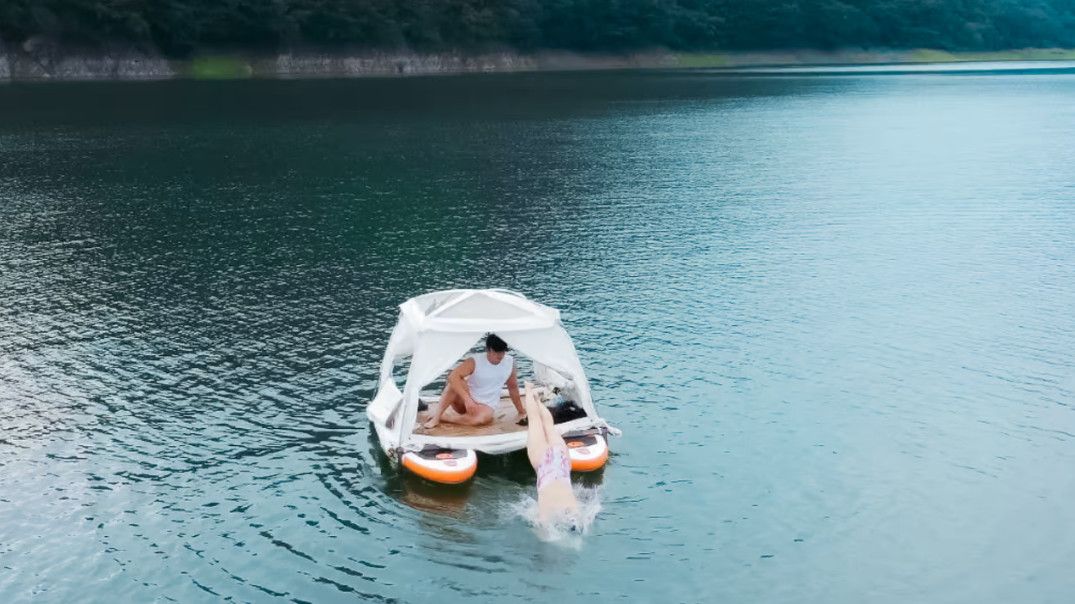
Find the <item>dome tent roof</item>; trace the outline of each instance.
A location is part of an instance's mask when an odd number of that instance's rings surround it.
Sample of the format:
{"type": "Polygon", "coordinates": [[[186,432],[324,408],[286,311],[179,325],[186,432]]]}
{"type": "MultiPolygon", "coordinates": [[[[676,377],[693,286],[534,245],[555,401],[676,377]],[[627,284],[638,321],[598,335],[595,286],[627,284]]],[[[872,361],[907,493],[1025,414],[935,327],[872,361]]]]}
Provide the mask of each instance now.
{"type": "Polygon", "coordinates": [[[416,331],[433,331],[456,332],[461,331],[504,332],[518,330],[549,328],[559,322],[560,314],[558,310],[532,301],[517,293],[498,289],[458,289],[430,293],[410,299],[400,306],[401,312],[413,325],[416,331]]]}
{"type": "Polygon", "coordinates": [[[381,367],[378,393],[367,409],[367,414],[376,427],[383,447],[388,451],[399,448],[415,450],[429,444],[454,448],[473,448],[490,453],[500,453],[525,448],[525,432],[469,437],[436,437],[413,433],[420,390],[439,377],[488,333],[496,333],[517,351],[572,382],[578,393],[578,404],[588,415],[563,428],[581,428],[608,425],[596,415],[585,374],[572,342],[560,322],[560,313],[555,309],[532,301],[517,293],[500,289],[458,289],[434,292],[415,297],[400,305],[400,316],[390,338],[381,367]],[[392,376],[396,361],[410,356],[407,379],[401,391],[392,376]]]}

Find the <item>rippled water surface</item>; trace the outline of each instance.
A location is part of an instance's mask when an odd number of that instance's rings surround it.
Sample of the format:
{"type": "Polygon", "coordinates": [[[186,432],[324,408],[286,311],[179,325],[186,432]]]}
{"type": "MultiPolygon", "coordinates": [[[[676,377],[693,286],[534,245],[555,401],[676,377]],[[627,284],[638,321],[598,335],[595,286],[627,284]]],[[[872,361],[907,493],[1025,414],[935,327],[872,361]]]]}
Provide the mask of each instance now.
{"type": "Polygon", "coordinates": [[[780,75],[764,77],[699,73],[608,73],[332,81],[176,82],[0,86],[0,593],[5,601],[117,601],[682,602],[1071,602],[1075,579],[1075,74],[780,75]],[[516,512],[534,487],[523,455],[485,459],[468,489],[444,489],[402,477],[382,458],[363,413],[397,304],[414,294],[456,286],[508,286],[561,309],[593,382],[598,408],[624,432],[604,473],[579,481],[602,505],[590,535],[573,544],[543,542],[516,512]]]}

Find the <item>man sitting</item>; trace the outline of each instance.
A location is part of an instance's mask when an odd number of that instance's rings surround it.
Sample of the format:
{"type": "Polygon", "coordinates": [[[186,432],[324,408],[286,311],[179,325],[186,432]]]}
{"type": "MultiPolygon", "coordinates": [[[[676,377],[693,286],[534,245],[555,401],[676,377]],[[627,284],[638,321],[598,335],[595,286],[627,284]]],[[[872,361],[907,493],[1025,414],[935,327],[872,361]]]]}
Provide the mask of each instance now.
{"type": "Polygon", "coordinates": [[[494,334],[489,334],[485,341],[485,351],[468,358],[451,372],[438,406],[431,409],[430,419],[422,425],[427,429],[434,428],[441,422],[472,426],[479,426],[492,423],[495,410],[499,404],[502,388],[506,387],[510,397],[520,417],[524,416],[525,412],[519,391],[513,357],[507,354],[507,343],[494,334]]]}

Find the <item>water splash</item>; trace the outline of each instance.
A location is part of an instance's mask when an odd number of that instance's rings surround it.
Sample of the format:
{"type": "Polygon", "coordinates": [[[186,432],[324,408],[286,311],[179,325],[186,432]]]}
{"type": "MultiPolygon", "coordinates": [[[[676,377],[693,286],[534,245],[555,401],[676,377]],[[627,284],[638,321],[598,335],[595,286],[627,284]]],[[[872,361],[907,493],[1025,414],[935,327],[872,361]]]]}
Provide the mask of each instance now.
{"type": "Polygon", "coordinates": [[[573,491],[579,505],[579,531],[572,530],[571,523],[561,522],[542,522],[538,512],[538,504],[536,498],[529,493],[521,495],[519,499],[508,506],[507,515],[512,518],[523,518],[534,530],[536,535],[543,541],[564,544],[580,548],[583,539],[589,532],[601,508],[601,491],[599,487],[586,487],[573,484],[573,491]]]}

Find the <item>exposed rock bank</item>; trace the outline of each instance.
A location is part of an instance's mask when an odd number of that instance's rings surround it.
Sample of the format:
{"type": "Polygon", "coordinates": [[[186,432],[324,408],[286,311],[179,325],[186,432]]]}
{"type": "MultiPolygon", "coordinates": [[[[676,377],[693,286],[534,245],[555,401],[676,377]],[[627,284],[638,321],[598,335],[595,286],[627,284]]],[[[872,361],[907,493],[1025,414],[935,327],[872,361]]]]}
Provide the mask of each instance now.
{"type": "Polygon", "coordinates": [[[594,56],[563,53],[544,53],[527,55],[508,52],[480,54],[444,53],[429,54],[407,53],[326,54],[300,53],[255,57],[236,55],[214,55],[182,60],[129,52],[101,53],[81,53],[65,52],[45,44],[28,43],[17,49],[0,49],[0,80],[150,80],[154,79],[272,77],[286,78],[331,77],[393,76],[557,70],[613,69],[676,66],[676,56],[670,53],[594,56]]]}
{"type": "Polygon", "coordinates": [[[268,56],[237,54],[201,55],[192,59],[176,60],[157,55],[131,51],[93,52],[76,52],[41,39],[32,39],[14,48],[0,43],[0,80],[143,80],[185,78],[281,78],[399,76],[498,72],[563,71],[654,68],[722,68],[799,65],[941,63],[967,61],[1048,60],[1075,60],[1075,51],[1066,49],[1028,49],[982,53],[951,53],[933,50],[848,50],[828,51],[810,50],[733,52],[729,53],[676,53],[661,51],[621,55],[605,55],[547,52],[528,54],[505,52],[477,54],[451,53],[371,52],[348,54],[297,52],[268,56]]]}

